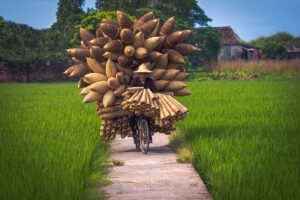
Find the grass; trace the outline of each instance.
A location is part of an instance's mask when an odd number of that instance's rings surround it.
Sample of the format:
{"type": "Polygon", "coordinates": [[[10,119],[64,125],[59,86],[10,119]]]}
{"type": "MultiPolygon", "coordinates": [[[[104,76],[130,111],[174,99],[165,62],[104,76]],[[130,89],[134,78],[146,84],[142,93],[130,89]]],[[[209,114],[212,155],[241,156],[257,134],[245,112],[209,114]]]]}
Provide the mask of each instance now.
{"type": "Polygon", "coordinates": [[[113,165],[116,166],[123,166],[124,165],[124,161],[115,159],[113,159],[112,162],[113,165]]]}
{"type": "Polygon", "coordinates": [[[101,140],[98,133],[100,123],[95,111],[95,105],[85,105],[81,104],[82,99],[78,92],[75,83],[65,83],[63,84],[1,84],[0,111],[0,199],[80,199],[99,198],[104,197],[102,193],[93,194],[91,188],[110,183],[111,182],[103,177],[107,169],[106,163],[108,154],[108,145],[101,140]]]}
{"type": "MultiPolygon", "coordinates": [[[[267,76],[261,79],[193,82],[189,83],[189,88],[193,91],[193,95],[179,100],[190,109],[189,115],[183,120],[178,123],[178,132],[172,136],[174,140],[170,143],[178,150],[178,162],[192,162],[207,184],[211,193],[215,199],[245,200],[250,199],[300,199],[300,192],[298,188],[300,184],[300,119],[300,95],[299,90],[300,78],[296,76],[267,76]]],[[[94,187],[112,183],[104,178],[107,168],[108,145],[101,140],[98,134],[100,121],[97,117],[94,104],[86,105],[80,104],[82,99],[74,83],[65,83],[61,84],[1,84],[0,111],[0,199],[80,199],[103,198],[105,194],[95,192],[94,187]]],[[[121,164],[117,159],[116,164],[121,164]]]]}
{"type": "Polygon", "coordinates": [[[259,79],[226,81],[216,81],[192,82],[188,84],[193,93],[190,97],[179,98],[181,102],[189,108],[189,113],[187,117],[178,123],[179,133],[183,135],[193,154],[193,163],[200,174],[204,179],[214,199],[246,200],[259,199],[270,200],[284,199],[293,200],[300,199],[300,134],[300,94],[299,90],[300,80],[299,76],[276,76],[259,79]]]}
{"type": "Polygon", "coordinates": [[[176,159],[178,163],[191,163],[193,160],[193,155],[188,144],[187,144],[186,140],[184,136],[181,132],[177,130],[177,131],[171,134],[169,138],[169,144],[171,147],[171,148],[175,150],[177,154],[177,159],[176,159]]]}
{"type": "Polygon", "coordinates": [[[225,61],[219,61],[216,66],[212,68],[214,72],[218,72],[231,71],[235,72],[240,71],[254,72],[273,73],[295,73],[300,72],[300,61],[299,59],[297,60],[251,60],[247,61],[243,60],[225,61]]]}

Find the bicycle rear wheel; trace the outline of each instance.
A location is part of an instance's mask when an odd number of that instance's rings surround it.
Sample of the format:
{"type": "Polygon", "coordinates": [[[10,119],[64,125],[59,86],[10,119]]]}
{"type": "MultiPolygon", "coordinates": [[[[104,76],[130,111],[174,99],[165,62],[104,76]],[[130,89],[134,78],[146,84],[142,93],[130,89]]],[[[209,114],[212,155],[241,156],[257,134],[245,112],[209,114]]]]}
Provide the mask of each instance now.
{"type": "Polygon", "coordinates": [[[139,153],[140,149],[141,151],[140,146],[140,139],[139,134],[140,136],[139,131],[138,126],[139,128],[138,121],[137,123],[136,121],[134,130],[133,134],[133,138],[136,148],[136,149],[139,153]]]}
{"type": "Polygon", "coordinates": [[[148,121],[145,119],[141,119],[139,125],[139,139],[140,147],[141,151],[145,154],[148,152],[149,148],[150,131],[148,121]]]}

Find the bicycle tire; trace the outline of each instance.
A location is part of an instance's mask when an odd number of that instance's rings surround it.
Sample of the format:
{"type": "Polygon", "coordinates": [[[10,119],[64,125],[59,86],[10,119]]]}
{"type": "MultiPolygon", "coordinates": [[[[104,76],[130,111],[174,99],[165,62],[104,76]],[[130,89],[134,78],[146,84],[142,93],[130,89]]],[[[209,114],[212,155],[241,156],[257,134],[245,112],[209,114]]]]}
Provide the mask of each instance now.
{"type": "Polygon", "coordinates": [[[141,151],[140,147],[139,132],[138,127],[137,129],[138,125],[136,122],[135,126],[135,130],[134,128],[135,132],[133,134],[133,139],[135,144],[136,150],[137,152],[141,151]]]}
{"type": "Polygon", "coordinates": [[[141,151],[145,154],[147,154],[148,150],[149,150],[149,146],[150,132],[148,121],[145,119],[141,119],[139,123],[139,130],[138,128],[139,135],[139,139],[140,147],[141,151]]]}

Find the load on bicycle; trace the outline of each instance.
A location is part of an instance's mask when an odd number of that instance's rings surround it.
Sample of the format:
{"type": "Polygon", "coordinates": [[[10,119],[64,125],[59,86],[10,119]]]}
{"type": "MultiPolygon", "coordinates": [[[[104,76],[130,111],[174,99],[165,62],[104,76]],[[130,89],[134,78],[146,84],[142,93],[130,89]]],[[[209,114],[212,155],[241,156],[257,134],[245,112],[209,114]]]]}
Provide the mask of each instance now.
{"type": "MultiPolygon", "coordinates": [[[[147,13],[140,18],[132,22],[126,13],[119,11],[117,13],[117,22],[105,19],[101,21],[95,36],[83,28],[80,29],[81,43],[81,48],[74,48],[66,50],[74,62],[74,65],[68,68],[65,72],[68,76],[80,78],[78,85],[81,90],[81,94],[85,96],[83,102],[88,103],[97,102],[97,111],[101,119],[100,133],[106,141],[113,140],[118,134],[123,138],[127,136],[133,136],[137,119],[141,120],[145,118],[152,132],[159,132],[168,134],[175,129],[174,125],[175,121],[182,119],[187,113],[187,109],[172,96],[188,96],[192,93],[186,89],[186,85],[183,81],[188,77],[188,73],[186,73],[184,56],[188,55],[198,50],[196,47],[185,43],[190,35],[192,30],[174,31],[175,18],[171,17],[161,25],[159,19],[155,18],[152,12],[147,13]]],[[[151,133],[147,144],[151,143],[151,133]]]]}

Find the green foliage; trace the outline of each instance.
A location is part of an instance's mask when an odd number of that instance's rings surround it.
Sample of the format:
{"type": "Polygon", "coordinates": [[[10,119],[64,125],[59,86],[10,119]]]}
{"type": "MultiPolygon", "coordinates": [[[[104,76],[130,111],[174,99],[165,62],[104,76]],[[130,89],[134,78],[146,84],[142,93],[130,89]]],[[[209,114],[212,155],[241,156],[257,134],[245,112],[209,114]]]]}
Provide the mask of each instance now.
{"type": "Polygon", "coordinates": [[[67,56],[65,54],[65,48],[62,43],[56,41],[61,41],[61,35],[59,30],[53,29],[49,29],[37,30],[30,27],[26,25],[18,24],[11,22],[7,22],[3,20],[1,23],[0,36],[1,34],[0,45],[0,61],[7,61],[15,63],[23,64],[36,63],[43,62],[47,60],[65,60],[67,56]]]}
{"type": "Polygon", "coordinates": [[[217,80],[229,80],[248,79],[257,78],[262,77],[266,75],[265,73],[258,73],[247,71],[233,71],[215,72],[205,72],[193,71],[188,72],[190,73],[189,80],[192,81],[198,81],[217,80]]]}
{"type": "Polygon", "coordinates": [[[108,184],[110,181],[106,179],[104,175],[107,170],[108,146],[99,136],[99,129],[100,123],[95,112],[95,105],[87,105],[79,104],[82,100],[74,83],[66,84],[0,84],[1,93],[0,102],[0,139],[1,143],[0,154],[0,195],[1,199],[75,199],[81,199],[82,196],[90,196],[91,191],[91,187],[97,187],[108,184]]]}
{"type": "Polygon", "coordinates": [[[177,128],[176,132],[172,133],[172,134],[169,138],[169,144],[171,147],[171,148],[175,150],[177,154],[177,162],[182,163],[191,163],[193,159],[193,156],[191,151],[189,147],[183,134],[177,128]]]}
{"type": "Polygon", "coordinates": [[[59,32],[58,33],[60,37],[59,44],[61,50],[69,48],[73,46],[77,46],[81,43],[78,41],[72,41],[71,39],[74,34],[79,31],[74,26],[79,23],[85,16],[85,14],[82,8],[84,1],[85,0],[60,0],[58,3],[58,9],[56,14],[57,18],[57,20],[52,26],[53,31],[59,32]]]}
{"type": "Polygon", "coordinates": [[[257,39],[250,42],[250,44],[254,45],[258,47],[263,48],[266,44],[271,43],[277,43],[281,45],[284,45],[293,40],[294,38],[293,36],[287,33],[278,33],[269,37],[261,37],[257,39]]]}
{"type": "Polygon", "coordinates": [[[32,40],[32,37],[38,38],[40,37],[38,32],[26,25],[16,25],[15,23],[11,22],[6,22],[2,19],[0,33],[1,37],[0,42],[0,60],[10,60],[12,59],[18,62],[21,60],[31,61],[31,60],[36,58],[37,56],[38,51],[38,47],[36,43],[32,40]],[[26,48],[21,48],[23,47],[28,47],[26,48]]]}
{"type": "Polygon", "coordinates": [[[1,29],[4,25],[4,19],[1,15],[0,17],[0,27],[1,29]]]}
{"type": "Polygon", "coordinates": [[[82,14],[83,12],[82,8],[84,1],[85,0],[59,0],[58,5],[58,9],[56,14],[57,18],[57,23],[61,24],[62,25],[66,22],[70,21],[70,19],[73,15],[82,14]]]}
{"type": "Polygon", "coordinates": [[[289,46],[294,45],[299,46],[300,44],[300,39],[296,38],[289,34],[284,32],[280,33],[278,33],[269,37],[261,37],[257,39],[250,42],[248,44],[256,46],[262,49],[264,58],[271,59],[283,59],[287,58],[287,53],[284,48],[284,46],[289,46]]]}
{"type": "MultiPolygon", "coordinates": [[[[84,0],[60,0],[57,15],[58,21],[52,25],[52,27],[48,29],[37,30],[25,25],[19,24],[12,22],[6,22],[1,16],[0,21],[0,60],[24,65],[26,69],[30,65],[40,65],[41,62],[45,62],[53,60],[66,60],[67,56],[64,50],[72,46],[69,41],[73,34],[78,31],[74,26],[80,22],[83,18],[84,14],[81,8],[84,0]]],[[[80,43],[77,40],[77,45],[80,43]]]]}
{"type": "Polygon", "coordinates": [[[264,58],[269,59],[283,59],[287,57],[287,53],[284,47],[279,43],[273,42],[269,42],[271,43],[266,43],[262,50],[264,53],[264,58]]]}
{"type": "Polygon", "coordinates": [[[196,68],[200,66],[209,66],[213,64],[218,58],[218,54],[220,50],[221,46],[220,37],[220,33],[212,28],[208,27],[193,33],[191,37],[190,43],[195,45],[196,46],[201,49],[201,50],[191,55],[189,58],[193,66],[189,66],[189,68],[196,68]]]}
{"type": "Polygon", "coordinates": [[[177,126],[184,136],[192,151],[194,165],[207,184],[210,192],[214,199],[246,200],[259,199],[269,200],[280,199],[291,199],[295,200],[300,198],[300,191],[298,187],[300,183],[299,175],[300,171],[300,139],[299,134],[300,130],[299,119],[300,115],[299,92],[300,77],[271,77],[260,79],[229,81],[207,81],[198,83],[194,82],[189,83],[188,87],[192,92],[191,96],[178,99],[189,109],[189,113],[185,119],[178,122],[177,126]]]}

